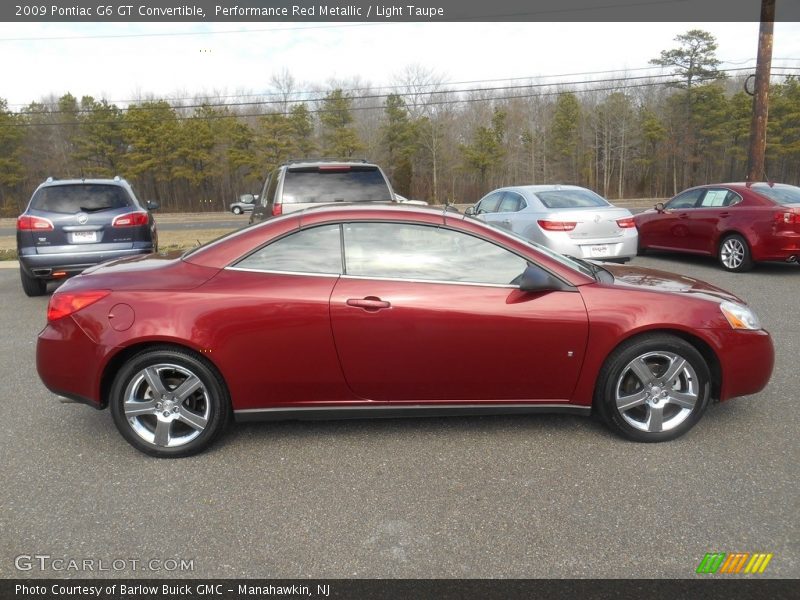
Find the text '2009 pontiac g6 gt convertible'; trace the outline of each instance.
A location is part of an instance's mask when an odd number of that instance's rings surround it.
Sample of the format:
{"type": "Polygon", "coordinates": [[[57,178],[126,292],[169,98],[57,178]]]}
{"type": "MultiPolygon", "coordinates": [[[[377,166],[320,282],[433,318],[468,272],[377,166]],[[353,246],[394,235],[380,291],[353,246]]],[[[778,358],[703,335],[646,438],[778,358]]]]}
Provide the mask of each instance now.
{"type": "Polygon", "coordinates": [[[656,442],[674,439],[695,426],[710,402],[759,392],[770,379],[774,357],[772,341],[751,309],[734,295],[695,279],[657,271],[571,259],[460,214],[420,206],[333,205],[284,215],[241,230],[182,255],[155,255],[106,263],[68,281],[50,297],[47,325],[37,340],[37,367],[42,380],[53,393],[100,408],[109,407],[118,430],[136,449],[160,457],[187,456],[209,447],[230,420],[553,412],[600,415],[613,430],[632,441],[656,442]]]}

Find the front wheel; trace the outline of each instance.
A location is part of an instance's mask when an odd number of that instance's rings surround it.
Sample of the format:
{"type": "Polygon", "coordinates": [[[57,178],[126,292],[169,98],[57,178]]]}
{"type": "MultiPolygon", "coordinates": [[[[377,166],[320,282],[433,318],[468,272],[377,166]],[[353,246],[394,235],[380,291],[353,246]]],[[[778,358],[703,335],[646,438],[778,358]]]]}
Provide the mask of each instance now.
{"type": "Polygon", "coordinates": [[[719,260],[724,269],[734,272],[744,272],[753,268],[753,262],[748,243],[743,237],[737,234],[732,234],[721,241],[719,249],[719,260]]]}
{"type": "Polygon", "coordinates": [[[233,214],[238,215],[242,214],[243,212],[243,210],[239,207],[237,206],[232,209],[233,214]]]}
{"type": "Polygon", "coordinates": [[[672,440],[684,434],[698,422],[709,403],[710,373],[705,359],[691,344],[675,336],[658,334],[640,337],[623,344],[608,357],[599,377],[595,395],[595,405],[610,428],[624,437],[638,442],[658,442],[672,440]]]}
{"type": "Polygon", "coordinates": [[[207,448],[224,429],[230,415],[230,404],[225,386],[215,371],[199,358],[186,351],[162,347],[145,351],[134,356],[124,364],[115,378],[110,395],[110,406],[114,422],[123,437],[138,450],[155,457],[182,457],[198,453],[207,448]]]}

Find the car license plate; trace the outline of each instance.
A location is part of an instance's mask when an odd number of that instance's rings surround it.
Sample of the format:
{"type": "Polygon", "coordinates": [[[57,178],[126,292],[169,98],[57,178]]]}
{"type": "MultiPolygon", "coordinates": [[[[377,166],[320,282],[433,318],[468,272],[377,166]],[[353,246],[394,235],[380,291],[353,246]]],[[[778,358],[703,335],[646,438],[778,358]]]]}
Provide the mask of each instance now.
{"type": "Polygon", "coordinates": [[[73,243],[91,243],[97,241],[97,232],[93,231],[85,231],[83,232],[73,232],[73,243]]]}
{"type": "Polygon", "coordinates": [[[606,257],[610,255],[610,250],[609,245],[594,245],[590,247],[590,253],[591,257],[606,257]]]}

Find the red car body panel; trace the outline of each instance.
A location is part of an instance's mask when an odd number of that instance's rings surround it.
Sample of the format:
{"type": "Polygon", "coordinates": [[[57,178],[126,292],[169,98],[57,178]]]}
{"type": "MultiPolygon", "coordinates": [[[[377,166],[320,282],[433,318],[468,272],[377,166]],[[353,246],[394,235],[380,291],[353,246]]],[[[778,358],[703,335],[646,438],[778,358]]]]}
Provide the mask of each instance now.
{"type": "Polygon", "coordinates": [[[413,282],[381,281],[343,277],[337,284],[331,297],[331,321],[334,337],[347,382],[358,396],[374,400],[412,402],[422,401],[459,402],[493,399],[499,401],[569,401],[581,366],[588,333],[588,319],[580,293],[558,291],[541,294],[528,294],[507,288],[413,282]],[[347,300],[366,297],[380,298],[391,306],[381,310],[369,310],[348,305],[347,300]]]}
{"type": "Polygon", "coordinates": [[[640,248],[686,252],[716,256],[721,242],[727,235],[735,233],[744,237],[749,245],[753,261],[778,261],[800,256],[800,208],[779,204],[740,182],[700,186],[692,189],[727,189],[741,196],[741,202],[728,206],[657,210],[652,209],[634,216],[639,233],[640,248]],[[794,224],[782,224],[775,216],[793,212],[799,217],[794,224]]]}
{"type": "Polygon", "coordinates": [[[234,411],[285,408],[469,404],[483,405],[519,403],[583,407],[591,407],[596,379],[608,354],[625,339],[646,331],[671,331],[706,344],[719,362],[717,389],[721,399],[757,392],[766,385],[772,370],[773,352],[771,338],[765,331],[733,331],[718,307],[719,300],[738,300],[724,291],[693,279],[655,271],[609,265],[617,280],[614,284],[600,283],[522,242],[463,216],[412,208],[333,208],[292,214],[245,229],[182,258],[155,256],[105,264],[67,282],[56,294],[108,288],[111,294],[68,316],[50,322],[40,334],[37,347],[37,369],[45,385],[54,392],[103,408],[107,402],[108,386],[121,359],[140,349],[162,343],[183,346],[203,356],[216,367],[227,387],[234,411]],[[435,224],[478,235],[525,256],[565,281],[564,290],[530,293],[511,287],[249,271],[225,268],[263,244],[303,226],[329,221],[386,220],[435,224]],[[366,299],[389,303],[377,309],[347,303],[366,299]]]}

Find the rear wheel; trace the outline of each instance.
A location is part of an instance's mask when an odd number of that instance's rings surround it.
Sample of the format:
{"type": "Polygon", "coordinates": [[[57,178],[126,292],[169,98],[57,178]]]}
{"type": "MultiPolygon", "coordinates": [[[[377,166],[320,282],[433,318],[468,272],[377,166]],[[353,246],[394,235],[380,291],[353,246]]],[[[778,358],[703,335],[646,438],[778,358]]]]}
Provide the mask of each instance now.
{"type": "Polygon", "coordinates": [[[233,214],[239,215],[243,213],[243,209],[237,206],[232,209],[233,214]]]}
{"type": "Polygon", "coordinates": [[[596,390],[595,405],[608,425],[619,434],[634,441],[647,442],[669,441],[684,434],[699,421],[709,402],[709,369],[702,355],[688,342],[671,335],[654,334],[634,339],[620,346],[610,355],[601,371],[596,390]]]}
{"type": "Polygon", "coordinates": [[[734,272],[744,272],[753,268],[753,262],[749,247],[746,240],[741,236],[737,234],[733,234],[724,238],[720,244],[719,251],[719,260],[721,264],[726,270],[734,272]]]}
{"type": "Polygon", "coordinates": [[[136,355],[123,365],[112,386],[110,397],[110,407],[115,424],[125,439],[141,452],[158,457],[181,457],[195,454],[207,448],[221,433],[229,419],[230,405],[226,389],[216,372],[190,352],[168,348],[156,348],[136,355]]]}
{"type": "Polygon", "coordinates": [[[23,290],[26,295],[30,297],[40,296],[46,294],[47,283],[45,280],[27,275],[24,270],[20,267],[20,276],[23,290]]]}

